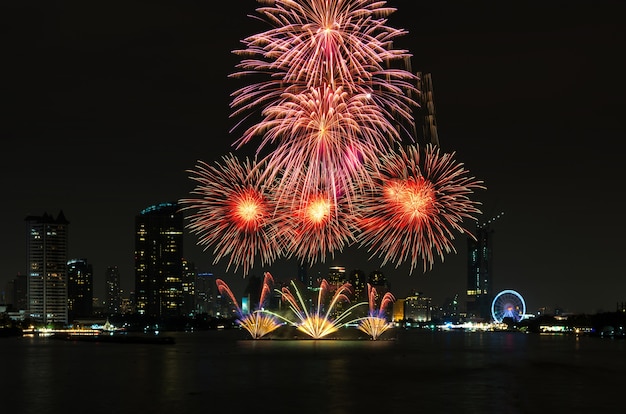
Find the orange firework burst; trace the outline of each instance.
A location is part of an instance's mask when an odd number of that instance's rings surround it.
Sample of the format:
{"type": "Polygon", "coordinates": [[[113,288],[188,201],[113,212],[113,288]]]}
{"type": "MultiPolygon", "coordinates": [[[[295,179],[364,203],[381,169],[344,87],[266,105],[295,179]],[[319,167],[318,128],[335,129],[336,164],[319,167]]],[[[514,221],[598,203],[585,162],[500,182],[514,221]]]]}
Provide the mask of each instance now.
{"type": "Polygon", "coordinates": [[[395,262],[397,267],[410,257],[411,273],[421,258],[424,269],[432,268],[435,253],[443,260],[445,253],[456,251],[452,242],[455,231],[472,234],[462,226],[463,219],[477,220],[473,215],[481,213],[476,206],[480,203],[471,200],[468,196],[477,189],[484,189],[482,182],[468,175],[462,164],[455,162],[452,154],[441,154],[438,148],[429,144],[425,149],[423,159],[420,160],[420,149],[416,146],[410,146],[395,153],[389,153],[381,161],[374,176],[376,185],[371,192],[363,191],[357,205],[360,218],[360,228],[359,241],[362,246],[367,246],[373,257],[377,255],[383,259],[383,265],[389,261],[395,262]]]}
{"type": "Polygon", "coordinates": [[[196,210],[189,218],[187,227],[200,238],[198,244],[205,246],[205,250],[212,246],[215,255],[214,264],[224,256],[229,256],[228,269],[232,264],[236,269],[241,265],[245,276],[253,266],[255,257],[259,257],[261,264],[269,264],[282,254],[283,247],[277,229],[277,224],[273,215],[275,207],[269,190],[260,180],[258,174],[254,174],[256,163],[247,159],[243,163],[231,154],[222,158],[224,164],[216,163],[212,166],[200,161],[190,177],[198,183],[192,194],[200,197],[179,200],[184,210],[196,210]]]}

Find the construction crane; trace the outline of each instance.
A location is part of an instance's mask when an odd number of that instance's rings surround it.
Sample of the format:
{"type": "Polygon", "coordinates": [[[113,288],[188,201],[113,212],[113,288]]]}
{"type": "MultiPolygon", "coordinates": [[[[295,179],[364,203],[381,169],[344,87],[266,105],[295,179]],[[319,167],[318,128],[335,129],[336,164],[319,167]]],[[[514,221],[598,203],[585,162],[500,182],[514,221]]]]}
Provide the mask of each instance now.
{"type": "Polygon", "coordinates": [[[496,220],[503,216],[504,214],[504,212],[500,212],[499,214],[482,223],[478,223],[477,226],[478,229],[482,229],[487,227],[496,220]]]}

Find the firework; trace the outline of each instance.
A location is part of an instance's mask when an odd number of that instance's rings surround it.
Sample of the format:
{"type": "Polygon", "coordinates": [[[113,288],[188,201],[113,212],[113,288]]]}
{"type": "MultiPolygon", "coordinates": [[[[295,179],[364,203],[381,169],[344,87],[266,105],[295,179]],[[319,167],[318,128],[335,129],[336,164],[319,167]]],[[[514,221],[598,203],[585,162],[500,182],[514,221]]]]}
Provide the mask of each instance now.
{"type": "Polygon", "coordinates": [[[213,246],[214,264],[225,256],[229,256],[228,269],[233,264],[236,270],[241,266],[245,277],[253,266],[255,258],[258,257],[262,265],[271,263],[282,254],[283,247],[277,229],[278,224],[274,218],[275,206],[271,196],[271,189],[255,174],[250,172],[258,171],[255,162],[248,159],[241,163],[233,154],[223,157],[223,164],[209,165],[201,161],[196,165],[196,169],[190,171],[192,180],[196,181],[197,185],[191,193],[199,197],[182,199],[180,203],[183,210],[192,210],[187,227],[199,237],[198,245],[203,245],[205,250],[213,246]]]}
{"type": "Polygon", "coordinates": [[[376,301],[378,294],[375,288],[368,283],[368,296],[369,312],[367,317],[363,318],[358,321],[357,329],[358,329],[370,336],[373,340],[377,340],[383,333],[393,327],[393,324],[389,322],[385,316],[385,309],[396,300],[391,292],[386,292],[383,296],[380,302],[380,306],[376,308],[376,301]]]}
{"type": "Polygon", "coordinates": [[[354,304],[348,308],[335,318],[331,316],[337,304],[341,302],[345,302],[350,303],[351,286],[348,282],[340,286],[334,291],[329,303],[325,303],[325,295],[330,292],[331,286],[324,278],[319,285],[316,308],[309,312],[306,302],[297,288],[296,284],[292,280],[291,284],[295,294],[287,287],[283,287],[281,291],[282,297],[289,305],[297,320],[290,320],[284,317],[280,317],[296,327],[300,331],[315,339],[321,339],[335,332],[345,325],[357,321],[355,320],[347,320],[352,311],[359,306],[366,304],[360,303],[354,304]]]}
{"type": "Polygon", "coordinates": [[[420,160],[420,149],[416,146],[409,146],[394,153],[390,153],[382,159],[374,180],[377,184],[372,192],[363,192],[357,205],[360,218],[359,242],[361,246],[367,246],[373,257],[377,255],[383,259],[382,266],[389,261],[395,262],[396,267],[410,258],[411,273],[421,259],[425,271],[433,266],[435,254],[443,261],[445,253],[456,251],[452,242],[455,232],[466,233],[473,237],[463,226],[463,219],[477,220],[473,215],[480,213],[477,202],[473,201],[468,197],[477,189],[484,189],[482,182],[468,175],[462,164],[454,161],[454,154],[440,153],[439,148],[428,144],[420,160]]]}
{"type": "MultiPolygon", "coordinates": [[[[303,1],[277,0],[270,6],[258,8],[259,18],[267,23],[272,29],[243,39],[244,48],[233,52],[243,57],[232,77],[259,75],[268,79],[239,89],[232,94],[233,117],[238,117],[259,107],[260,112],[282,101],[284,94],[298,95],[311,89],[330,84],[331,88],[342,87],[351,96],[367,96],[377,106],[380,113],[387,118],[413,123],[412,109],[416,104],[412,97],[416,95],[416,75],[401,67],[407,66],[411,55],[405,50],[393,49],[393,39],[406,34],[406,30],[390,28],[386,24],[388,15],[394,12],[394,8],[386,7],[386,1],[366,0],[307,0],[303,1]]],[[[238,148],[252,137],[247,134],[235,143],[238,148]]]]}
{"type": "MultiPolygon", "coordinates": [[[[241,59],[231,77],[251,77],[254,81],[231,94],[231,118],[242,118],[233,129],[255,120],[232,144],[238,149],[259,137],[255,162],[240,163],[234,156],[225,157],[223,165],[210,166],[200,163],[192,178],[199,183],[193,193],[200,197],[181,200],[181,204],[196,211],[190,218],[189,228],[199,236],[199,244],[214,250],[215,262],[229,255],[228,267],[242,267],[245,277],[258,257],[262,265],[270,264],[279,257],[294,258],[312,264],[355,243],[367,248],[372,257],[382,257],[382,264],[410,262],[411,273],[420,261],[425,269],[432,267],[436,257],[455,251],[453,243],[455,232],[472,234],[463,228],[463,219],[474,219],[480,212],[469,196],[477,189],[485,187],[454,160],[454,154],[441,154],[433,145],[421,150],[413,145],[397,150],[404,143],[413,141],[413,110],[417,106],[417,76],[410,71],[410,53],[393,47],[394,40],[407,32],[387,26],[387,17],[396,10],[387,6],[386,0],[259,0],[258,18],[269,26],[269,30],[244,38],[242,49],[233,51],[241,59]]],[[[306,320],[315,326],[308,329],[319,333],[328,320],[323,318],[306,320]]],[[[385,327],[370,314],[370,330],[378,334],[385,327]]]]}
{"type": "Polygon", "coordinates": [[[360,185],[370,186],[369,175],[363,174],[364,164],[373,164],[392,147],[392,143],[400,138],[395,129],[366,95],[349,96],[341,87],[333,88],[329,85],[323,85],[308,92],[295,95],[285,93],[281,102],[265,110],[265,120],[246,131],[245,137],[263,134],[264,138],[259,146],[259,151],[269,144],[276,144],[275,150],[266,157],[268,167],[262,173],[264,178],[271,180],[280,175],[280,194],[291,194],[297,186],[316,189],[321,185],[326,185],[335,194],[339,194],[351,199],[350,190],[355,180],[366,179],[360,185]],[[307,166],[305,175],[301,174],[302,166],[307,166]]]}
{"type": "Polygon", "coordinates": [[[273,283],[273,277],[267,271],[264,275],[264,279],[258,307],[259,308],[250,313],[244,313],[238,304],[238,302],[233,293],[226,283],[221,279],[216,279],[216,284],[219,291],[222,295],[227,295],[231,300],[236,309],[238,316],[237,323],[250,334],[253,339],[259,339],[279,328],[283,324],[274,315],[264,312],[262,309],[267,299],[267,295],[271,292],[273,283]]]}
{"type": "Polygon", "coordinates": [[[318,261],[324,262],[327,255],[334,256],[335,251],[342,251],[344,247],[351,245],[356,242],[355,233],[357,229],[355,219],[349,206],[338,198],[332,191],[321,189],[314,192],[301,186],[283,197],[283,202],[278,206],[277,217],[282,217],[279,238],[285,242],[285,256],[289,258],[294,257],[303,262],[313,264],[318,261]]]}

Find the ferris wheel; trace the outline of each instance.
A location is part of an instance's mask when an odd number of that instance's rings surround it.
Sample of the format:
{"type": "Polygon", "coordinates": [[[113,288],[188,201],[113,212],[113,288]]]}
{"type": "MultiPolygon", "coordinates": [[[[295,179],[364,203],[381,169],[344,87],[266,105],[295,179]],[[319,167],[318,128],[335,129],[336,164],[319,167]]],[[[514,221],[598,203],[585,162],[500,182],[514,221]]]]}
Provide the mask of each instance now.
{"type": "Polygon", "coordinates": [[[508,289],[510,290],[504,290],[497,294],[492,303],[492,316],[495,322],[500,323],[506,318],[511,318],[518,323],[526,312],[526,306],[523,297],[518,292],[508,289]]]}

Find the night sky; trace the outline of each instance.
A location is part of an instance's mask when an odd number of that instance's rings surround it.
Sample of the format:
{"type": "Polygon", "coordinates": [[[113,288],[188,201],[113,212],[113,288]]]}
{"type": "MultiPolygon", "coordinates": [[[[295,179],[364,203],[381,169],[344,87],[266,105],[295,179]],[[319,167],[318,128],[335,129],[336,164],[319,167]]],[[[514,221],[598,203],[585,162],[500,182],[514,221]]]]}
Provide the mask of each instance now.
{"type": "MultiPolygon", "coordinates": [[[[252,0],[212,1],[124,1],[105,2],[61,1],[44,3],[10,2],[2,6],[3,23],[2,137],[4,142],[0,172],[3,200],[0,206],[3,234],[0,255],[0,287],[26,267],[25,216],[63,213],[70,222],[70,258],[85,258],[94,266],[96,295],[103,295],[105,267],[119,265],[125,291],[133,289],[134,218],[144,207],[187,197],[194,186],[188,172],[198,160],[212,162],[227,154],[241,131],[229,132],[236,120],[229,118],[230,95],[240,84],[228,77],[238,60],[232,53],[242,38],[268,28],[249,18],[259,4],[252,0]]],[[[488,187],[474,197],[482,203],[481,223],[504,212],[494,223],[494,290],[514,289],[522,294],[531,313],[542,307],[573,312],[613,311],[626,297],[626,269],[623,210],[624,169],[621,151],[625,134],[625,97],[626,4],[622,1],[526,1],[522,2],[389,0],[399,10],[390,17],[388,26],[407,29],[409,33],[395,43],[413,53],[412,70],[432,73],[439,138],[442,151],[456,153],[456,159],[488,187]]],[[[414,289],[432,297],[435,305],[459,293],[464,308],[467,265],[465,235],[457,234],[456,250],[424,274],[419,267],[409,276],[408,266],[382,266],[396,296],[405,297],[414,289]]],[[[213,266],[211,254],[196,245],[196,236],[187,235],[184,255],[202,271],[210,271],[227,281],[237,295],[245,283],[241,273],[225,272],[226,260],[213,266]]],[[[335,264],[370,272],[379,268],[380,262],[353,248],[310,270],[313,274],[335,264]]],[[[296,277],[296,261],[281,261],[268,268],[254,267],[252,275],[268,270],[279,280],[296,277]]],[[[237,154],[255,150],[252,144],[237,154]]]]}

